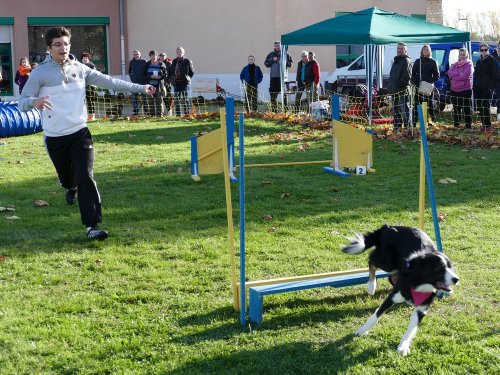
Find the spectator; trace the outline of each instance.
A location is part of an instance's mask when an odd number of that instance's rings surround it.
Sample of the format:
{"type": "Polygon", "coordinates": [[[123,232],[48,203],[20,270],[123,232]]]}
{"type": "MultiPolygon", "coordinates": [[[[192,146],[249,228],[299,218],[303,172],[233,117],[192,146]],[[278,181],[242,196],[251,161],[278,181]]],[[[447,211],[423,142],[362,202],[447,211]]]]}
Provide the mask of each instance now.
{"type": "Polygon", "coordinates": [[[31,65],[31,70],[35,69],[39,64],[37,62],[33,62],[31,65]]]}
{"type": "Polygon", "coordinates": [[[458,61],[451,66],[447,73],[450,80],[451,88],[450,94],[453,107],[453,120],[455,128],[459,126],[462,112],[464,113],[465,127],[471,130],[472,120],[471,111],[472,103],[471,99],[472,93],[472,80],[474,68],[472,62],[469,58],[468,51],[464,48],[459,49],[459,56],[458,61]]]}
{"type": "MultiPolygon", "coordinates": [[[[92,85],[86,85],[86,100],[87,104],[88,120],[95,120],[95,105],[97,102],[97,90],[96,86],[92,85]]],[[[95,65],[90,61],[90,55],[87,51],[81,54],[81,62],[87,66],[91,69],[95,69],[95,65]]]]}
{"type": "Polygon", "coordinates": [[[493,90],[495,86],[495,81],[497,77],[497,65],[495,60],[489,53],[489,48],[488,44],[482,43],[480,47],[480,57],[476,63],[476,65],[473,76],[473,87],[474,97],[476,101],[477,108],[479,112],[482,124],[485,130],[491,130],[491,117],[490,108],[491,90],[493,90]]]}
{"type": "Polygon", "coordinates": [[[164,89],[162,94],[166,112],[170,116],[172,112],[173,96],[172,98],[170,76],[169,74],[172,63],[172,59],[168,58],[166,52],[161,52],[159,55],[159,60],[165,64],[166,68],[167,75],[163,81],[164,85],[164,89]]]}
{"type": "Polygon", "coordinates": [[[84,101],[86,84],[91,84],[110,89],[123,91],[142,92],[150,94],[154,93],[154,87],[147,85],[143,86],[112,78],[77,61],[70,53],[70,31],[64,27],[59,26],[48,30],[44,39],[50,52],[50,58],[34,70],[24,88],[19,103],[19,110],[26,111],[36,108],[41,111],[45,145],[48,153],[55,167],[61,184],[66,190],[66,202],[71,205],[78,199],[82,223],[86,226],[86,238],[102,240],[108,237],[108,233],[97,226],[102,220],[100,195],[93,177],[94,148],[91,134],[86,124],[87,113],[84,101]]]}
{"type": "MultiPolygon", "coordinates": [[[[305,91],[307,97],[306,86],[306,80],[311,81],[313,80],[312,74],[312,70],[313,69],[308,69],[308,62],[309,64],[308,55],[308,51],[301,51],[301,59],[298,63],[297,67],[296,82],[295,107],[295,109],[298,113],[301,109],[302,96],[305,91]]],[[[309,68],[313,66],[309,65],[309,68]]]]}
{"type": "Polygon", "coordinates": [[[16,73],[14,82],[19,86],[19,94],[21,94],[23,89],[23,88],[28,80],[29,77],[31,72],[31,67],[30,65],[27,57],[22,57],[20,60],[20,64],[16,73]]]}
{"type": "Polygon", "coordinates": [[[500,41],[499,41],[495,50],[492,54],[492,56],[496,62],[497,64],[497,74],[495,84],[496,101],[497,115],[497,121],[500,121],[500,41]]]}
{"type": "MultiPolygon", "coordinates": [[[[266,58],[264,63],[266,67],[270,68],[270,85],[269,90],[271,102],[271,109],[273,112],[277,112],[277,97],[280,92],[282,88],[281,75],[281,42],[277,40],[274,44],[274,50],[268,54],[266,58]]],[[[287,81],[287,77],[288,73],[287,68],[291,67],[293,63],[291,56],[287,52],[286,56],[286,60],[285,64],[286,66],[284,74],[284,80],[283,84],[287,81]]],[[[287,107],[287,98],[284,94],[283,100],[284,106],[287,107]]]]}
{"type": "Polygon", "coordinates": [[[150,116],[161,116],[163,113],[163,100],[162,93],[164,89],[164,80],[167,76],[166,65],[158,59],[158,53],[153,50],[149,52],[150,61],[146,63],[145,74],[149,84],[155,87],[155,93],[147,98],[147,114],[150,116]]]}
{"type": "Polygon", "coordinates": [[[313,78],[313,82],[311,82],[312,102],[317,101],[319,97],[319,92],[320,70],[320,64],[317,62],[316,57],[314,52],[310,51],[308,55],[309,64],[312,65],[313,78]]]}
{"type": "Polygon", "coordinates": [[[184,47],[177,47],[176,52],[177,57],[172,62],[169,75],[170,74],[174,85],[175,109],[176,116],[181,116],[184,109],[184,114],[189,114],[190,110],[189,95],[188,91],[191,80],[194,74],[193,62],[184,56],[185,52],[184,47]]]}
{"type": "MultiPolygon", "coordinates": [[[[412,70],[411,82],[415,88],[415,97],[418,104],[427,103],[429,116],[432,122],[435,121],[435,115],[433,103],[434,92],[427,96],[418,92],[418,88],[421,81],[423,81],[434,84],[440,77],[439,70],[437,62],[432,57],[431,47],[428,45],[424,45],[421,49],[419,58],[414,62],[412,70]]],[[[417,120],[417,109],[415,104],[414,109],[414,119],[417,120]]]]}
{"type": "Polygon", "coordinates": [[[244,82],[245,88],[245,92],[247,104],[247,112],[253,111],[257,111],[258,86],[263,79],[263,74],[260,67],[255,64],[255,57],[252,55],[248,55],[248,64],[242,70],[240,74],[240,80],[244,82]]]}
{"type": "MultiPolygon", "coordinates": [[[[148,82],[146,78],[145,72],[147,61],[141,57],[141,52],[136,49],[133,53],[133,59],[129,63],[129,76],[132,83],[136,83],[142,85],[146,84],[148,82]]],[[[133,115],[138,116],[140,108],[142,107],[142,105],[146,100],[145,94],[141,93],[132,93],[132,99],[133,115]]]]}
{"type": "Polygon", "coordinates": [[[399,43],[397,47],[397,54],[394,59],[390,72],[388,84],[388,91],[393,97],[394,125],[394,129],[398,129],[403,125],[409,125],[409,89],[412,66],[411,60],[409,56],[407,56],[407,45],[403,43],[399,43]]]}

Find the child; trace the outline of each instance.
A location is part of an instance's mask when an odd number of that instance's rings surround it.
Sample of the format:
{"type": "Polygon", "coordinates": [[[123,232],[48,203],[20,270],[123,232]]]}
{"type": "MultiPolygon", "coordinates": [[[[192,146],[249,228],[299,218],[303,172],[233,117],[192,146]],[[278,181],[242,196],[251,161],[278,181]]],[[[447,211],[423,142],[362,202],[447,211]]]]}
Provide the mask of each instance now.
{"type": "Polygon", "coordinates": [[[20,64],[16,73],[15,78],[15,83],[20,86],[19,87],[19,94],[21,94],[24,87],[28,79],[31,72],[31,67],[26,56],[20,59],[20,64]]]}

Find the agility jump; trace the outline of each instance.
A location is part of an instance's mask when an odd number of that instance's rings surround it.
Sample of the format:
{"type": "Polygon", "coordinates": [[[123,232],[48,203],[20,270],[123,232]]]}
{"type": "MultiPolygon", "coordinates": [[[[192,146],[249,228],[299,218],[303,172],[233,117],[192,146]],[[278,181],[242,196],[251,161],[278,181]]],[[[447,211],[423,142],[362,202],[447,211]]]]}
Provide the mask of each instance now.
{"type": "MultiPolygon", "coordinates": [[[[332,158],[328,160],[284,162],[252,164],[247,164],[245,168],[266,167],[275,167],[301,165],[314,165],[321,164],[329,166],[322,168],[325,172],[344,177],[350,176],[344,169],[356,169],[356,174],[365,175],[366,171],[373,172],[373,143],[371,133],[348,125],[340,121],[340,96],[335,94],[331,98],[332,118],[334,122],[332,129],[332,143],[333,147],[332,158]]],[[[191,175],[194,181],[200,181],[202,175],[223,173],[222,156],[222,143],[220,139],[221,129],[217,129],[198,137],[194,134],[191,138],[191,175]]],[[[227,132],[226,140],[228,149],[230,180],[235,182],[234,170],[238,169],[239,165],[234,165],[234,119],[231,115],[225,121],[227,132]]],[[[234,99],[229,97],[226,106],[226,113],[234,113],[234,99]]]]}
{"type": "MultiPolygon", "coordinates": [[[[263,306],[263,296],[268,295],[327,286],[340,287],[361,284],[368,282],[368,269],[357,269],[263,280],[246,281],[245,238],[245,178],[244,147],[244,121],[243,114],[239,113],[239,145],[240,219],[240,276],[238,281],[236,266],[235,243],[231,192],[231,175],[229,157],[228,137],[225,118],[233,118],[221,108],[221,120],[220,143],[222,147],[222,160],[228,162],[222,162],[222,167],[224,171],[225,191],[226,199],[231,276],[234,309],[240,312],[240,322],[243,326],[247,323],[246,290],[249,289],[249,320],[258,324],[262,322],[263,306]]],[[[442,251],[432,180],[432,176],[425,132],[426,120],[421,120],[422,145],[421,150],[419,206],[419,226],[423,228],[425,188],[425,181],[426,175],[432,210],[437,245],[439,250],[442,251]]],[[[389,276],[384,272],[379,271],[376,275],[377,278],[389,276]]],[[[419,111],[427,111],[424,103],[424,108],[419,107],[419,111]]],[[[419,118],[425,119],[421,112],[419,118]]],[[[233,98],[228,98],[229,103],[233,98]]]]}

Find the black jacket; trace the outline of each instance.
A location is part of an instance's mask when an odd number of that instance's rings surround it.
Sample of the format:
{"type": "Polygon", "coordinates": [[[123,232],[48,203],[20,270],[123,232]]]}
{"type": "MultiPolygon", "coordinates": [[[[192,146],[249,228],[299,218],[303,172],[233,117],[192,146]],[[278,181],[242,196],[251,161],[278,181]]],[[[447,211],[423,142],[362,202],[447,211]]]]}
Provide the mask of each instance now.
{"type": "Polygon", "coordinates": [[[487,55],[485,58],[481,58],[477,61],[475,69],[473,75],[473,89],[476,90],[493,89],[495,86],[495,81],[497,77],[497,64],[495,60],[491,55],[487,55]]]}
{"type": "Polygon", "coordinates": [[[189,85],[192,78],[194,74],[194,69],[191,60],[184,58],[180,61],[179,58],[175,58],[172,62],[171,66],[169,70],[169,81],[174,85],[178,86],[182,86],[189,85]],[[179,76],[176,76],[176,71],[178,65],[179,67],[179,76]]]}
{"type": "Polygon", "coordinates": [[[143,85],[148,83],[148,79],[146,78],[145,71],[147,63],[146,59],[142,59],[137,60],[133,59],[129,62],[129,75],[131,82],[140,84],[144,84],[143,85]]]}
{"type": "Polygon", "coordinates": [[[401,56],[395,56],[393,64],[390,71],[390,75],[388,85],[388,91],[392,94],[400,92],[405,90],[408,88],[410,81],[412,66],[411,60],[406,54],[401,56]]]}
{"type": "Polygon", "coordinates": [[[421,80],[431,83],[436,82],[440,76],[437,62],[433,59],[429,57],[421,57],[415,61],[413,65],[412,71],[411,84],[418,86],[421,80]],[[420,69],[421,71],[421,77],[420,74],[420,69]]]}
{"type": "Polygon", "coordinates": [[[496,81],[497,85],[500,84],[500,56],[499,51],[497,48],[491,55],[496,62],[497,66],[497,70],[496,81]]]}
{"type": "Polygon", "coordinates": [[[302,60],[298,62],[296,78],[296,83],[299,88],[309,85],[314,82],[314,78],[313,65],[316,62],[310,62],[308,61],[305,65],[305,70],[304,79],[302,82],[301,72],[303,64],[302,60]]]}

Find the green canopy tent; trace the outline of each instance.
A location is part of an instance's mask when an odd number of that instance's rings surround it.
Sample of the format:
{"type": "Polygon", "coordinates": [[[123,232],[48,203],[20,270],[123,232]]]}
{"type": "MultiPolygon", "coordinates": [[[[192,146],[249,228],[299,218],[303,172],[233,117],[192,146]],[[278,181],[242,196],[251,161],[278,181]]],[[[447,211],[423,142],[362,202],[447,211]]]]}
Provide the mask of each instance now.
{"type": "MultiPolygon", "coordinates": [[[[356,12],[325,20],[281,36],[282,53],[286,53],[288,45],[325,45],[352,44],[365,46],[365,63],[367,75],[369,114],[369,120],[371,124],[373,75],[374,71],[373,63],[376,59],[378,81],[380,86],[382,75],[382,46],[402,42],[409,44],[425,43],[470,42],[470,33],[430,22],[374,7],[356,12]]],[[[283,76],[284,70],[282,66],[283,76]]]]}

